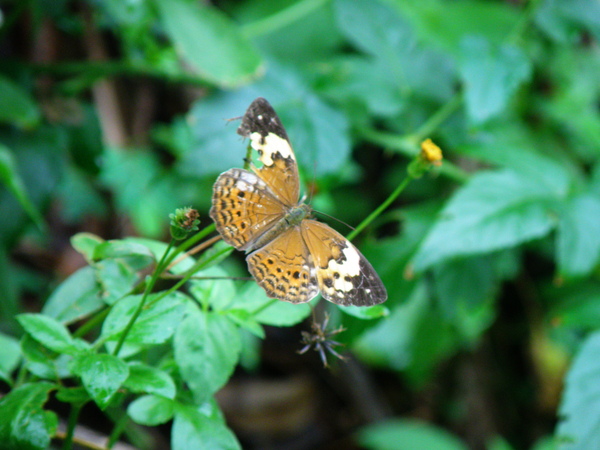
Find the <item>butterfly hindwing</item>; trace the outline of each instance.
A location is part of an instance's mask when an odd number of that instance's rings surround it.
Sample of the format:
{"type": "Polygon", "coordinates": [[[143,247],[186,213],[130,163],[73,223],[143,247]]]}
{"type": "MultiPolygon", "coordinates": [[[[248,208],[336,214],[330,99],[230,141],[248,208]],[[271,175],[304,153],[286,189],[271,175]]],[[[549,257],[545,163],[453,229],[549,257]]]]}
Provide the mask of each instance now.
{"type": "Polygon", "coordinates": [[[384,302],[387,298],[387,293],[385,287],[376,272],[362,253],[344,237],[327,225],[314,220],[307,220],[302,221],[302,236],[309,250],[315,267],[318,283],[323,297],[334,303],[342,305],[370,306],[384,302]]]}
{"type": "Polygon", "coordinates": [[[247,260],[249,270],[258,283],[265,291],[269,297],[295,303],[304,303],[315,297],[318,293],[318,286],[309,254],[298,227],[292,227],[285,231],[270,243],[248,255],[247,260]]]}

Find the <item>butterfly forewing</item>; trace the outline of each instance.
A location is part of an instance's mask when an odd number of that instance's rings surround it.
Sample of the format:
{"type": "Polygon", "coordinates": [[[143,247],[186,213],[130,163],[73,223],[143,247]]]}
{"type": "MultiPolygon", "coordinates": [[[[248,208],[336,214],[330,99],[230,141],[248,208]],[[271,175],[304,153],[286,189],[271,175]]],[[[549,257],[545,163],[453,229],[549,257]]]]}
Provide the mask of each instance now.
{"type": "Polygon", "coordinates": [[[249,247],[266,231],[279,221],[285,214],[286,208],[279,200],[275,198],[269,187],[254,173],[241,169],[231,169],[219,176],[213,188],[212,206],[209,214],[215,223],[218,231],[226,242],[239,250],[243,250],[249,247]]]}
{"type": "Polygon", "coordinates": [[[247,259],[249,270],[258,283],[265,291],[269,297],[295,303],[303,303],[309,301],[317,295],[319,290],[308,250],[297,227],[292,227],[283,232],[279,237],[263,247],[248,255],[247,259]]]}
{"type": "Polygon", "coordinates": [[[299,198],[299,177],[296,159],[286,132],[279,118],[269,103],[264,98],[257,98],[249,107],[237,132],[242,136],[249,138],[252,147],[258,151],[260,160],[263,165],[259,168],[253,167],[254,172],[265,182],[282,202],[288,206],[296,205],[299,198]]]}
{"type": "Polygon", "coordinates": [[[317,280],[323,297],[336,304],[345,305],[367,306],[382,303],[387,299],[387,292],[379,277],[367,259],[344,237],[327,225],[313,220],[303,220],[301,228],[303,238],[310,252],[315,267],[317,280]]]}

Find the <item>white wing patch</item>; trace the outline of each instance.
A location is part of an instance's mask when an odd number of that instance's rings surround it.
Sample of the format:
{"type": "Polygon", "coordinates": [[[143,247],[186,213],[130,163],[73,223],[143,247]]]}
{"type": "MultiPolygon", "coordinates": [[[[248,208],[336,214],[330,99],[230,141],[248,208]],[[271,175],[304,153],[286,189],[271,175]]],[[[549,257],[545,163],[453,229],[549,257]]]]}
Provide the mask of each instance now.
{"type": "Polygon", "coordinates": [[[262,179],[261,179],[253,173],[247,171],[239,170],[236,174],[238,178],[236,182],[236,186],[240,191],[254,192],[257,188],[257,186],[262,189],[263,189],[267,186],[262,179]]]}
{"type": "Polygon", "coordinates": [[[346,259],[339,264],[335,259],[331,259],[326,270],[329,273],[337,273],[341,275],[339,278],[332,277],[333,281],[333,287],[336,291],[347,292],[354,288],[353,282],[348,280],[347,277],[356,277],[360,275],[360,255],[356,249],[351,245],[349,245],[342,251],[346,259]]]}
{"type": "Polygon", "coordinates": [[[258,132],[254,132],[250,134],[251,143],[252,147],[260,153],[260,160],[265,166],[269,166],[273,165],[273,161],[272,157],[275,153],[279,153],[284,158],[290,158],[295,161],[295,157],[289,142],[285,139],[280,137],[273,133],[269,133],[264,137],[258,132]]]}

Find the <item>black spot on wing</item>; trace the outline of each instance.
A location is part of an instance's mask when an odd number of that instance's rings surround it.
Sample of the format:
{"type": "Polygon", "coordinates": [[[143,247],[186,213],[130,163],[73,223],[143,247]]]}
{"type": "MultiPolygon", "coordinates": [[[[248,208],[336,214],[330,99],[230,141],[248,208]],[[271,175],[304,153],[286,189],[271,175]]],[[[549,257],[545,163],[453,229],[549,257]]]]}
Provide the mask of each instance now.
{"type": "Polygon", "coordinates": [[[257,132],[264,137],[271,133],[289,141],[287,134],[279,118],[272,107],[266,99],[259,97],[252,102],[242,118],[242,122],[237,131],[238,134],[244,137],[248,137],[253,133],[257,132]]]}
{"type": "Polygon", "coordinates": [[[344,306],[370,306],[382,303],[387,299],[387,292],[381,280],[369,262],[363,255],[359,253],[360,257],[359,264],[359,274],[354,276],[348,275],[343,276],[344,281],[351,284],[351,289],[345,290],[335,289],[335,280],[340,279],[340,274],[336,272],[331,278],[327,277],[323,277],[322,282],[322,293],[323,297],[332,302],[344,306]]]}
{"type": "Polygon", "coordinates": [[[349,304],[359,306],[369,306],[382,303],[387,299],[387,292],[380,278],[366,258],[361,253],[359,262],[360,268],[360,273],[358,276],[350,277],[352,280],[353,289],[347,293],[346,298],[349,304]]]}

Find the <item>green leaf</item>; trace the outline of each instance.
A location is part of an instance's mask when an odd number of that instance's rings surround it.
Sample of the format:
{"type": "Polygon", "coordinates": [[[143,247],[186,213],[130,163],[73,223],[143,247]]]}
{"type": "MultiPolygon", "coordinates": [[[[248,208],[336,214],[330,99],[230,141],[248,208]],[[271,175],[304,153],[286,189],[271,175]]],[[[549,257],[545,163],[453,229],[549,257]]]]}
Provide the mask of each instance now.
{"type": "Polygon", "coordinates": [[[394,8],[381,1],[357,0],[347,2],[338,0],[334,2],[337,23],[344,34],[357,48],[373,56],[386,57],[393,60],[399,59],[399,54],[415,43],[414,37],[407,23],[394,8]],[[358,22],[361,26],[356,26],[358,22]]]}
{"type": "Polygon", "coordinates": [[[134,258],[144,260],[143,267],[151,263],[154,259],[153,253],[145,246],[139,243],[125,240],[111,240],[100,243],[95,247],[93,257],[94,260],[98,260],[120,258],[134,258]]]}
{"type": "Polygon", "coordinates": [[[430,1],[408,2],[401,0],[392,0],[391,3],[404,13],[404,17],[409,19],[421,37],[433,46],[441,48],[455,55],[459,55],[461,42],[465,36],[474,35],[484,36],[492,43],[499,45],[505,42],[521,16],[522,11],[504,3],[484,2],[477,0],[463,0],[449,3],[436,0],[430,1]]]}
{"type": "Polygon", "coordinates": [[[453,66],[446,54],[418,45],[417,37],[409,23],[389,2],[362,0],[347,1],[338,0],[333,3],[338,25],[349,41],[372,57],[363,61],[355,58],[343,59],[350,63],[349,67],[354,73],[352,83],[343,87],[350,90],[345,95],[358,96],[367,104],[372,111],[391,115],[406,107],[409,96],[416,95],[442,100],[448,100],[453,92],[453,66]]]}
{"type": "Polygon", "coordinates": [[[106,241],[98,236],[91,233],[84,232],[80,232],[71,237],[70,241],[75,250],[84,256],[87,262],[90,263],[93,261],[95,250],[96,247],[106,241]]]}
{"type": "Polygon", "coordinates": [[[511,120],[510,122],[495,122],[472,134],[467,145],[461,147],[461,153],[474,158],[518,172],[525,178],[529,178],[542,185],[550,192],[561,198],[566,198],[572,185],[575,181],[574,170],[564,158],[562,160],[547,152],[540,151],[539,137],[527,129],[511,120]]]}
{"type": "Polygon", "coordinates": [[[598,425],[600,421],[600,385],[597,381],[600,376],[600,332],[595,332],[586,339],[578,352],[566,377],[565,384],[566,384],[559,409],[559,415],[561,419],[556,430],[556,437],[561,444],[561,449],[569,450],[588,449],[596,447],[598,443],[598,425]]]}
{"type": "Polygon", "coordinates": [[[245,154],[245,147],[239,140],[234,123],[224,123],[223,118],[240,117],[254,98],[260,95],[269,95],[252,91],[245,95],[241,94],[235,95],[227,93],[220,93],[195,102],[186,117],[186,121],[189,125],[192,138],[192,144],[180,157],[177,163],[177,171],[185,175],[195,176],[202,175],[215,175],[232,167],[242,167],[245,154]]]}
{"type": "Polygon", "coordinates": [[[186,406],[182,406],[177,409],[174,420],[171,435],[172,450],[202,449],[213,450],[235,450],[242,449],[234,434],[224,425],[222,421],[207,415],[202,411],[186,406]]]}
{"type": "Polygon", "coordinates": [[[600,197],[590,194],[583,194],[570,200],[561,212],[558,226],[557,249],[557,261],[560,274],[567,277],[585,276],[591,272],[598,263],[600,256],[600,210],[600,197]]]}
{"type": "Polygon", "coordinates": [[[130,403],[126,411],[133,421],[141,425],[152,426],[163,424],[172,419],[174,412],[174,404],[172,400],[156,395],[147,395],[139,398],[130,403]]]}
{"type": "Polygon", "coordinates": [[[539,7],[536,11],[536,23],[547,33],[553,38],[562,43],[575,43],[580,39],[583,31],[587,30],[594,35],[597,40],[600,39],[600,24],[597,18],[600,17],[600,6],[596,0],[548,0],[541,3],[539,7]]]}
{"type": "Polygon", "coordinates": [[[0,402],[0,440],[4,450],[24,450],[45,449],[49,448],[50,441],[56,432],[58,423],[56,415],[52,412],[42,410],[48,398],[48,393],[57,387],[51,383],[41,382],[25,384],[9,392],[0,402]]]}
{"type": "Polygon", "coordinates": [[[468,447],[456,437],[442,429],[414,419],[391,419],[363,428],[359,433],[359,441],[361,445],[371,450],[416,450],[425,449],[448,450],[466,450],[468,447]]]}
{"type": "Polygon", "coordinates": [[[56,398],[59,400],[66,403],[71,403],[77,405],[82,405],[88,402],[91,398],[87,391],[82,387],[74,387],[72,388],[60,387],[57,392],[56,398]]]}
{"type": "Polygon", "coordinates": [[[35,340],[29,334],[25,334],[21,341],[21,349],[26,362],[26,368],[33,374],[41,378],[56,380],[73,376],[68,368],[68,364],[71,360],[71,356],[64,354],[58,354],[44,346],[35,340]]]}
{"type": "MultiPolygon", "coordinates": [[[[23,209],[37,226],[41,230],[45,229],[44,219],[39,211],[30,199],[24,183],[18,171],[16,163],[10,150],[2,144],[0,144],[0,180],[15,197],[18,201],[23,209]]],[[[2,85],[1,81],[2,79],[0,76],[0,96],[1,94],[2,85]]]]}
{"type": "MultiPolygon", "coordinates": [[[[510,444],[507,440],[500,436],[496,436],[486,442],[486,450],[516,450],[510,444]]],[[[541,450],[540,448],[536,450],[541,450]]],[[[536,449],[531,449],[534,450],[536,449]]]]}
{"type": "Polygon", "coordinates": [[[135,362],[129,364],[129,376],[125,382],[124,386],[134,392],[141,393],[155,394],[167,398],[171,399],[175,398],[176,388],[172,378],[166,373],[156,368],[135,362]]]}
{"type": "Polygon", "coordinates": [[[458,343],[453,324],[449,323],[432,304],[428,289],[422,280],[413,289],[406,302],[391,309],[391,314],[384,320],[379,321],[376,325],[365,332],[354,344],[353,349],[362,359],[374,365],[383,365],[402,372],[404,377],[417,386],[422,385],[428,381],[439,361],[445,358],[454,351],[458,343]]]}
{"type": "Polygon", "coordinates": [[[225,316],[218,313],[209,313],[193,310],[178,327],[174,341],[175,359],[179,368],[181,375],[193,393],[197,402],[206,401],[210,396],[224,385],[231,375],[238,361],[241,345],[238,328],[225,316]]]}
{"type": "Polygon", "coordinates": [[[195,276],[202,278],[206,276],[206,279],[198,279],[190,280],[190,294],[203,305],[210,306],[216,310],[223,310],[229,307],[236,296],[236,289],[235,282],[231,279],[227,279],[229,274],[219,266],[214,266],[196,273],[195,276]]]}
{"type": "Polygon", "coordinates": [[[104,410],[109,404],[114,395],[123,384],[129,375],[129,367],[123,361],[116,357],[108,354],[98,354],[89,353],[76,356],[73,360],[70,365],[72,371],[81,377],[83,385],[92,398],[101,410],[104,410]]]}
{"type": "Polygon", "coordinates": [[[158,160],[157,155],[144,148],[135,150],[131,149],[107,148],[104,153],[101,175],[101,180],[114,192],[114,199],[119,210],[131,217],[137,230],[142,234],[150,236],[160,236],[164,230],[165,222],[173,207],[173,198],[181,199],[184,182],[189,184],[188,180],[182,180],[180,176],[163,168],[158,160]],[[145,199],[141,203],[140,198],[145,199]]]}
{"type": "MultiPolygon", "coordinates": [[[[56,188],[61,178],[65,161],[64,154],[67,143],[62,127],[46,124],[26,132],[10,131],[4,128],[0,129],[0,140],[10,149],[19,169],[19,173],[30,199],[35,205],[39,209],[48,205],[55,194],[56,188]]],[[[6,246],[12,246],[18,237],[27,230],[30,219],[26,217],[16,198],[7,190],[0,189],[0,240],[6,246]]]]}
{"type": "Polygon", "coordinates": [[[552,300],[552,306],[548,313],[551,321],[563,327],[569,328],[577,332],[590,331],[597,329],[600,322],[600,284],[592,280],[583,280],[580,282],[567,284],[566,286],[558,288],[554,286],[546,292],[544,296],[552,300]]]}
{"type": "Polygon", "coordinates": [[[557,207],[558,198],[555,192],[531,179],[509,170],[491,172],[481,172],[476,175],[454,195],[441,213],[441,217],[428,234],[414,258],[415,270],[422,270],[436,263],[453,257],[483,253],[514,246],[527,241],[544,236],[554,227],[553,208],[557,207]]]}
{"type": "Polygon", "coordinates": [[[21,359],[21,351],[19,343],[17,340],[10,336],[0,333],[0,379],[10,383],[10,374],[17,366],[21,359]]]}
{"type": "Polygon", "coordinates": [[[26,332],[42,345],[58,353],[76,354],[90,347],[84,341],[78,340],[74,340],[65,326],[51,317],[39,314],[28,313],[19,315],[17,319],[26,332]]]}
{"type": "Polygon", "coordinates": [[[180,50],[188,62],[197,70],[200,75],[210,82],[222,87],[232,88],[248,82],[259,75],[262,68],[261,58],[251,44],[244,38],[235,24],[215,7],[185,0],[155,0],[166,30],[175,46],[180,50]]]}
{"type": "MultiPolygon", "coordinates": [[[[566,130],[565,139],[570,151],[564,155],[572,157],[578,155],[587,162],[597,161],[597,147],[600,140],[600,119],[594,99],[600,95],[600,85],[595,83],[595,79],[600,70],[600,61],[591,49],[574,49],[570,47],[559,46],[554,48],[552,57],[548,60],[554,86],[552,95],[540,102],[541,112],[556,127],[566,130]]],[[[542,144],[546,151],[553,148],[561,152],[565,148],[554,140],[553,135],[549,135],[546,142],[542,144]]]]}
{"type": "Polygon", "coordinates": [[[264,0],[259,2],[249,2],[242,5],[243,16],[237,15],[244,23],[242,30],[246,36],[252,39],[263,53],[283,63],[302,68],[314,61],[325,61],[344,43],[335,25],[329,0],[313,0],[301,2],[286,0],[264,0]]]}
{"type": "Polygon", "coordinates": [[[252,281],[245,285],[243,289],[240,289],[235,301],[230,305],[230,309],[245,310],[258,322],[265,325],[282,326],[291,326],[301,322],[311,314],[311,308],[309,303],[295,304],[269,298],[264,291],[256,282],[252,281]]]}
{"type": "Polygon", "coordinates": [[[12,125],[23,128],[30,128],[36,125],[40,121],[41,115],[37,105],[31,97],[28,92],[24,91],[20,86],[14,83],[9,79],[0,75],[0,123],[12,125]]]}
{"type": "Polygon", "coordinates": [[[94,269],[90,267],[83,267],[74,273],[59,285],[46,302],[42,310],[42,313],[64,324],[69,324],[89,315],[103,307],[105,305],[101,297],[99,287],[95,276],[94,269]]]}
{"type": "Polygon", "coordinates": [[[495,317],[494,299],[497,292],[499,280],[496,274],[495,259],[489,255],[485,256],[455,259],[434,266],[435,281],[434,286],[440,309],[445,318],[454,324],[457,332],[469,342],[474,342],[492,323],[495,317]]]}
{"type": "Polygon", "coordinates": [[[105,304],[111,305],[120,300],[134,290],[135,285],[139,280],[137,272],[128,264],[124,261],[119,259],[116,260],[108,259],[93,264],[97,281],[101,288],[100,296],[105,304]]]}
{"type": "MultiPolygon", "coordinates": [[[[156,261],[160,260],[168,247],[166,243],[146,238],[138,238],[130,237],[123,240],[126,242],[130,242],[140,244],[148,248],[152,253],[156,261]]],[[[183,273],[193,267],[196,261],[194,257],[185,257],[170,269],[173,273],[183,273]]]]}
{"type": "Polygon", "coordinates": [[[465,95],[467,110],[470,120],[475,124],[480,124],[502,112],[519,86],[530,77],[531,69],[531,63],[519,48],[506,44],[496,49],[492,48],[488,41],[480,36],[467,36],[461,44],[462,54],[460,69],[465,88],[465,95]]]}
{"type": "Polygon", "coordinates": [[[358,318],[368,320],[377,319],[383,317],[389,316],[389,309],[382,305],[376,305],[368,307],[346,306],[339,306],[338,304],[338,308],[345,313],[358,318]]]}
{"type": "MultiPolygon", "coordinates": [[[[108,211],[107,200],[97,188],[95,179],[78,167],[73,165],[68,165],[64,168],[65,172],[56,191],[56,200],[60,207],[60,215],[67,224],[72,225],[81,223],[90,217],[104,218],[108,217],[108,211]]],[[[97,142],[102,143],[102,139],[99,137],[97,142]]]]}
{"type": "Polygon", "coordinates": [[[223,241],[220,241],[211,246],[211,247],[202,253],[198,259],[198,266],[201,270],[205,270],[213,266],[218,265],[222,261],[226,259],[235,249],[223,241]]]}
{"type": "MultiPolygon", "coordinates": [[[[139,351],[143,346],[159,344],[163,343],[171,337],[181,322],[186,309],[186,305],[189,299],[185,294],[175,291],[159,300],[154,300],[163,294],[152,294],[148,296],[145,306],[127,336],[121,355],[139,351]]],[[[137,309],[142,298],[142,294],[123,298],[114,305],[103,324],[101,336],[106,341],[107,349],[112,351],[126,326],[137,309]]]]}
{"type": "Polygon", "coordinates": [[[300,160],[304,162],[304,166],[313,168],[317,175],[322,175],[335,172],[350,158],[351,147],[349,123],[345,115],[338,110],[330,106],[315,95],[308,94],[304,98],[282,104],[277,110],[285,127],[289,134],[293,146],[300,155],[300,160]]]}
{"type": "Polygon", "coordinates": [[[227,316],[234,322],[238,325],[251,333],[255,336],[261,339],[265,339],[265,334],[264,329],[255,319],[248,311],[243,310],[231,309],[227,309],[227,316]]]}

